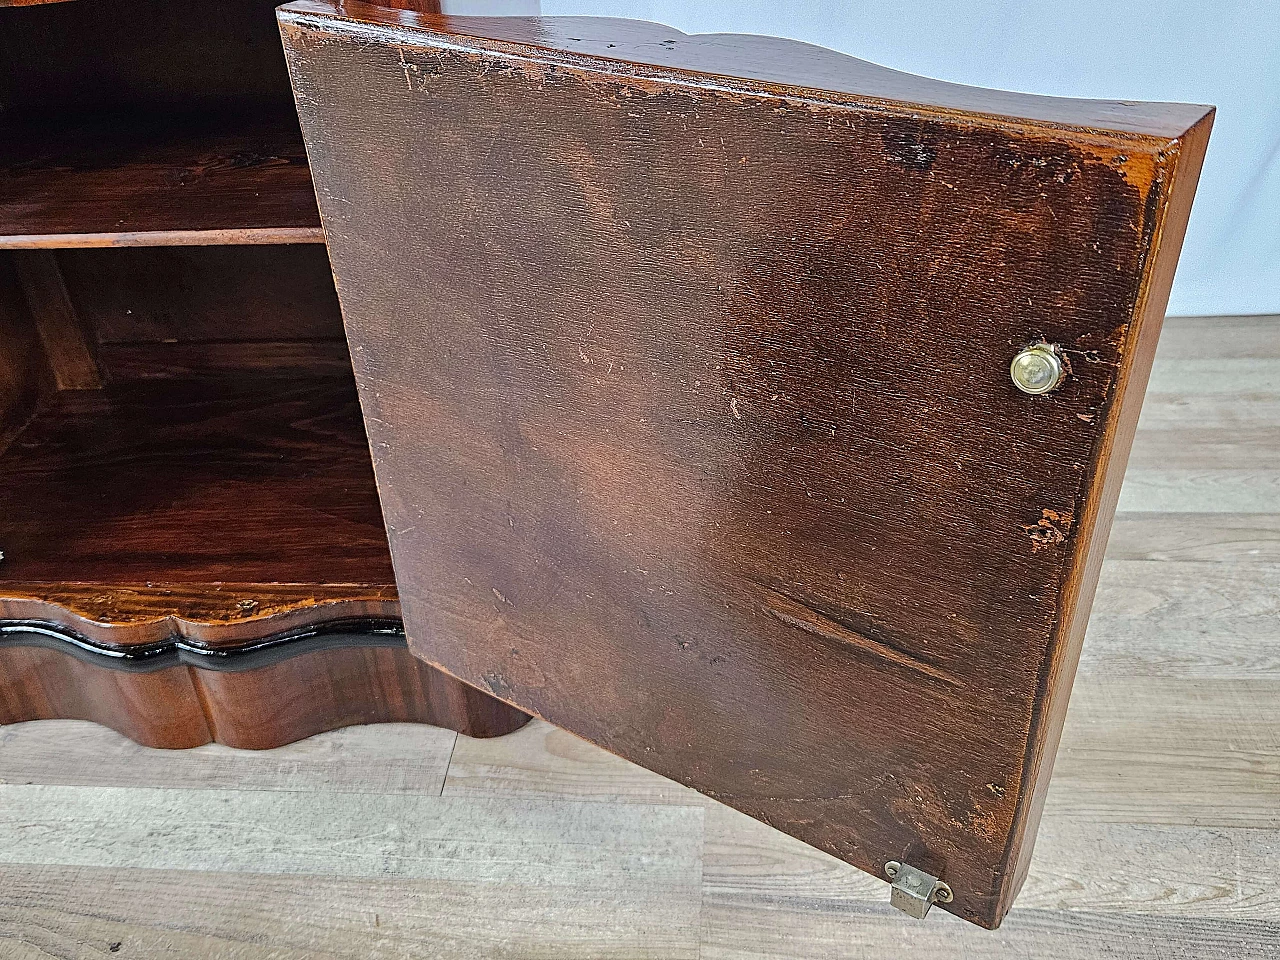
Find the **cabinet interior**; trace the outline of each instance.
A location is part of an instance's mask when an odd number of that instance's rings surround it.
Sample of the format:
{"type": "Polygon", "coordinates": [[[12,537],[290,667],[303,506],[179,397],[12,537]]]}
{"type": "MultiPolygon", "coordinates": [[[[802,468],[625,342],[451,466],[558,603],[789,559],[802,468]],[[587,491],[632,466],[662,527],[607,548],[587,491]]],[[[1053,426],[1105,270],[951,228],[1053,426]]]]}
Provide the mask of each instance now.
{"type": "Polygon", "coordinates": [[[0,9],[0,246],[267,242],[323,240],[273,13],[274,0],[205,0],[198,4],[175,4],[167,0],[68,0],[0,9]]]}
{"type": "Polygon", "coordinates": [[[394,580],[349,358],[273,12],[275,0],[211,0],[192,6],[161,0],[68,0],[0,5],[0,502],[0,603],[6,616],[59,620],[67,610],[84,630],[168,618],[204,625],[246,621],[287,608],[350,601],[364,616],[394,613],[394,580]]]}

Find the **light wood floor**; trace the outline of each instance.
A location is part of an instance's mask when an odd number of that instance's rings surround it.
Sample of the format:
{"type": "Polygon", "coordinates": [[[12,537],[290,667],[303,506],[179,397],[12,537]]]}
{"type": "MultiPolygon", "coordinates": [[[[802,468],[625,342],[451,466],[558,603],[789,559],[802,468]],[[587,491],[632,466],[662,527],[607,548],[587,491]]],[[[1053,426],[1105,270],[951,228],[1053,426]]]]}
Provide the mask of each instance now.
{"type": "Polygon", "coordinates": [[[1030,878],[1014,911],[997,933],[979,931],[939,911],[918,923],[888,909],[886,885],[712,802],[539,723],[497,741],[472,741],[431,727],[393,726],[348,729],[261,754],[210,747],[184,752],[148,751],[102,728],[78,722],[32,723],[0,729],[0,958],[300,958],[903,958],[1277,958],[1280,950],[1280,317],[1172,320],[1168,324],[1121,503],[1030,878]]]}

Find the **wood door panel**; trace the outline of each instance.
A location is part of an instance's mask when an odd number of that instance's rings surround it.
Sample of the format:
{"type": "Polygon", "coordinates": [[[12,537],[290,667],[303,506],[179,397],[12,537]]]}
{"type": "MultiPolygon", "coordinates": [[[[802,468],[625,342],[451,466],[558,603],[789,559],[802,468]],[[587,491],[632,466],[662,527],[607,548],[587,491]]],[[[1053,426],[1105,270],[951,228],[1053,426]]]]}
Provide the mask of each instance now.
{"type": "MultiPolygon", "coordinates": [[[[935,105],[888,102],[885,72],[847,59],[846,87],[788,87],[781,67],[801,45],[741,43],[770,70],[761,81],[723,77],[735,37],[695,38],[625,22],[438,18],[306,1],[282,9],[282,28],[355,366],[412,650],[462,679],[874,873],[898,859],[944,878],[956,895],[946,909],[989,927],[1000,922],[1024,874],[1121,476],[1212,114],[1180,105],[1089,104],[968,91],[946,86],[935,105]],[[1008,378],[1013,354],[1039,340],[1059,345],[1070,373],[1054,394],[1026,396],[1008,378]]],[[[911,77],[906,92],[921,97],[931,85],[911,77]]]]}

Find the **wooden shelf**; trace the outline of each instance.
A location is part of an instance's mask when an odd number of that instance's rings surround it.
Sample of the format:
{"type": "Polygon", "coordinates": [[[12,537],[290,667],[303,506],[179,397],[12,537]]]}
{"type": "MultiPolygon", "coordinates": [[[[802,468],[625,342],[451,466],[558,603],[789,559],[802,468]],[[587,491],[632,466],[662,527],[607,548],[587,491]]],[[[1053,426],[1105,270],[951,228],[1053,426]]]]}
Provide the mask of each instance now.
{"type": "Polygon", "coordinates": [[[295,118],[290,115],[247,116],[238,113],[212,116],[112,115],[81,119],[53,116],[32,122],[14,121],[0,125],[0,248],[186,245],[193,244],[322,243],[323,239],[304,148],[295,118]]]}
{"type": "Polygon", "coordinates": [[[95,390],[56,392],[0,458],[0,619],[50,621],[105,645],[151,643],[179,634],[209,645],[230,645],[333,619],[395,617],[399,612],[383,523],[353,381],[349,377],[265,379],[260,372],[202,380],[133,381],[95,390]]]}

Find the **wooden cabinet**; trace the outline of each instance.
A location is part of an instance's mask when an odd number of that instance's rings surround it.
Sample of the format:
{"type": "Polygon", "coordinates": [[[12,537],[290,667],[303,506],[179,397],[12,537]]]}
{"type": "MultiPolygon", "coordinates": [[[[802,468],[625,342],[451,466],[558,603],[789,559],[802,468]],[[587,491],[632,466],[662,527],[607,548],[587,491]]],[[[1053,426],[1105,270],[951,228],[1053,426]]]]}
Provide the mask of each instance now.
{"type": "Polygon", "coordinates": [[[438,17],[359,4],[298,0],[279,14],[363,407],[411,649],[450,674],[895,883],[895,898],[920,913],[930,901],[984,927],[1000,923],[1025,875],[1101,560],[1212,118],[1208,107],[1061,100],[963,88],[896,73],[816,48],[758,37],[697,37],[626,21],[438,17]]]}
{"type": "Polygon", "coordinates": [[[526,716],[411,658],[405,646],[391,565],[345,340],[270,0],[214,0],[192,5],[160,0],[73,0],[57,4],[0,3],[0,624],[0,721],[79,716],[108,724],[144,743],[178,748],[216,740],[238,746],[267,747],[345,723],[397,720],[436,722],[478,735],[507,732],[526,716]]]}
{"type": "Polygon", "coordinates": [[[505,733],[535,714],[893,882],[894,901],[920,915],[932,904],[990,928],[1007,912],[1026,871],[1111,519],[1213,115],[1205,106],[1059,100],[955,87],[770,37],[688,37],[663,26],[615,20],[441,16],[429,0],[376,5],[299,0],[272,16],[273,0],[0,2],[0,723],[54,716],[97,719],[147,744],[268,746],[344,723],[419,719],[479,736],[505,733]]]}

